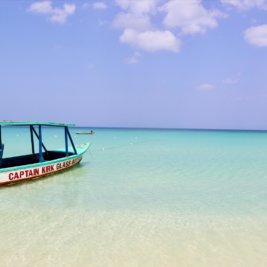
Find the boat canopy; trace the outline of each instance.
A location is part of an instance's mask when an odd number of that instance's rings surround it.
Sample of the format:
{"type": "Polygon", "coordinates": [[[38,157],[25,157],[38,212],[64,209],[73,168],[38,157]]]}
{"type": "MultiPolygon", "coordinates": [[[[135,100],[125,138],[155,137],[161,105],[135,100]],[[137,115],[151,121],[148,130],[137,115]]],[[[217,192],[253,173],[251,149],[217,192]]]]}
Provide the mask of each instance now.
{"type": "Polygon", "coordinates": [[[57,123],[45,122],[22,122],[4,121],[0,121],[0,168],[1,166],[3,161],[4,143],[3,145],[2,134],[2,126],[28,126],[30,130],[31,140],[32,155],[36,155],[35,150],[34,136],[36,137],[38,141],[39,155],[39,162],[44,162],[45,158],[49,152],[46,148],[43,142],[42,137],[42,126],[64,127],[65,139],[65,155],[66,157],[72,154],[77,154],[77,151],[74,143],[68,128],[76,125],[72,124],[57,123]],[[73,153],[69,152],[69,140],[70,142],[74,152],[73,153]],[[44,155],[43,151],[44,149],[45,153],[44,155]]]}
{"type": "Polygon", "coordinates": [[[40,125],[43,126],[47,126],[64,127],[73,127],[76,125],[74,124],[68,124],[60,123],[44,122],[40,122],[36,121],[32,122],[23,122],[5,121],[0,121],[0,126],[32,126],[30,125],[35,126],[36,124],[36,126],[40,125]]]}

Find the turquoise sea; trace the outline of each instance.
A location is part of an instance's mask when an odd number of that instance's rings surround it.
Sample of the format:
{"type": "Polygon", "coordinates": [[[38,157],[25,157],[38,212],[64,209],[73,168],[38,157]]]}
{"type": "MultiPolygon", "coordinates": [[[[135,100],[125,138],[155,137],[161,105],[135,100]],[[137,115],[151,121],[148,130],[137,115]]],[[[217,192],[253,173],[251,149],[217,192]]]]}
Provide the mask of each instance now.
{"type": "MultiPolygon", "coordinates": [[[[75,135],[75,132],[89,130],[76,128],[71,130],[76,144],[92,141],[92,146],[79,166],[54,176],[0,189],[0,267],[26,267],[30,266],[47,267],[129,267],[201,267],[205,266],[224,267],[267,267],[267,132],[199,131],[119,129],[94,129],[97,134],[87,136],[75,135]]],[[[29,130],[23,127],[19,130],[8,128],[3,129],[3,140],[5,144],[5,156],[30,152],[29,130]]],[[[44,136],[49,148],[59,148],[64,147],[63,131],[59,129],[44,129],[44,136]]]]}

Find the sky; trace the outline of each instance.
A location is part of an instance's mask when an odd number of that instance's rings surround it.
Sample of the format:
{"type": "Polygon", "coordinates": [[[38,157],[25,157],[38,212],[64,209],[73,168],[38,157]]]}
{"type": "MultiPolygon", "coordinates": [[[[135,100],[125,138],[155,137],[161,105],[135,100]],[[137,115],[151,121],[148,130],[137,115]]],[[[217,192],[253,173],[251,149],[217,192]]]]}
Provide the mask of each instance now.
{"type": "Polygon", "coordinates": [[[0,120],[30,121],[34,120],[45,121],[74,123],[81,126],[107,127],[190,128],[267,130],[267,0],[109,0],[104,1],[82,0],[0,0],[0,120]]]}

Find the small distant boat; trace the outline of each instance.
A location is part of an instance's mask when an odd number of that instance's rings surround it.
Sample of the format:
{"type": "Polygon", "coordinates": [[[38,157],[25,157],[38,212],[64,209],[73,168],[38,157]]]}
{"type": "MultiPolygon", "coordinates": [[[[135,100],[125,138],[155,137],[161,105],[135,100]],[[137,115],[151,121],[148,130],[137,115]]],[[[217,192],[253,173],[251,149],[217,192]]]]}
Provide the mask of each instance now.
{"type": "Polygon", "coordinates": [[[4,121],[0,123],[0,186],[43,177],[44,176],[51,175],[63,170],[70,168],[79,163],[82,159],[84,153],[89,149],[90,142],[76,148],[69,131],[69,127],[75,126],[72,124],[52,123],[46,122],[10,122],[4,121]],[[2,141],[2,127],[6,126],[25,126],[29,127],[31,139],[31,144],[32,154],[6,158],[3,157],[4,149],[4,145],[2,141]],[[60,127],[64,129],[65,148],[60,150],[47,150],[42,139],[42,126],[49,127],[60,127]],[[38,153],[35,152],[35,145],[34,138],[35,136],[38,142],[38,153]],[[70,151],[69,141],[72,149],[70,151]]]}
{"type": "Polygon", "coordinates": [[[89,132],[78,132],[75,134],[82,135],[87,135],[91,134],[91,135],[96,133],[92,130],[89,132]]]}

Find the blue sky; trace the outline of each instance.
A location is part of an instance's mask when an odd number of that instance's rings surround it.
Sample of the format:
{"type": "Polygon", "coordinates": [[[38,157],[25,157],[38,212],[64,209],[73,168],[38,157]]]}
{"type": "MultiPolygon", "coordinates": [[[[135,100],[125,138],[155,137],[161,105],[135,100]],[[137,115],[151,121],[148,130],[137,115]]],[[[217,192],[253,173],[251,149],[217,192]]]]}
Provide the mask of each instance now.
{"type": "Polygon", "coordinates": [[[229,129],[267,129],[267,0],[114,0],[106,1],[66,0],[42,1],[20,0],[0,0],[0,120],[34,120],[72,122],[78,125],[113,127],[204,128],[229,129]]]}

